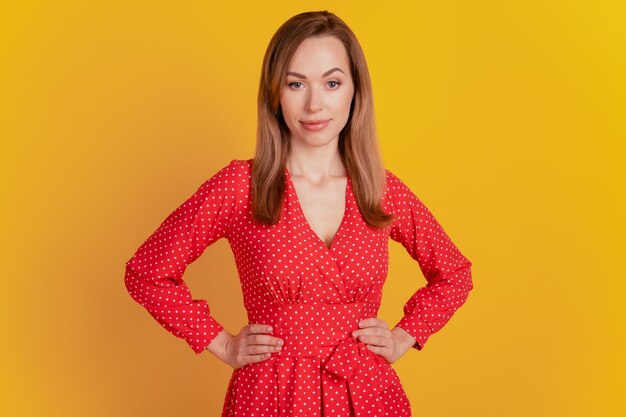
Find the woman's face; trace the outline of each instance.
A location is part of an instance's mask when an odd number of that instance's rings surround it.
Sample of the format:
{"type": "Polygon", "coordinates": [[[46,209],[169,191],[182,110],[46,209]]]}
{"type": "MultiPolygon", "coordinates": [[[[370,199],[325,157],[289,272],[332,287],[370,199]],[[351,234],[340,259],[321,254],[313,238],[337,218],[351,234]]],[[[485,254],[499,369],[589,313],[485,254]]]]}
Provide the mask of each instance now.
{"type": "Polygon", "coordinates": [[[337,146],[339,133],[345,125],[349,117],[354,91],[354,85],[350,73],[349,58],[342,42],[333,36],[309,37],[301,43],[292,59],[286,76],[281,87],[281,106],[284,119],[291,133],[291,140],[300,141],[304,145],[317,147],[330,145],[337,146]],[[310,121],[321,121],[324,123],[309,124],[310,121]]]}

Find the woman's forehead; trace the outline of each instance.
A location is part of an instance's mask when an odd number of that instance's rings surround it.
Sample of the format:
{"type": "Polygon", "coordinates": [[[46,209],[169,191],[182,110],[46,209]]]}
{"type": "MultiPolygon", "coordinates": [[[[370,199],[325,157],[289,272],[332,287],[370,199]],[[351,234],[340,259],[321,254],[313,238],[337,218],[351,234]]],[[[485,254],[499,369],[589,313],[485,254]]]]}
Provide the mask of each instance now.
{"type": "Polygon", "coordinates": [[[333,72],[348,74],[349,58],[344,45],[340,40],[332,36],[326,36],[324,37],[318,37],[308,38],[303,41],[295,52],[287,69],[287,72],[306,77],[324,77],[333,72]]]}

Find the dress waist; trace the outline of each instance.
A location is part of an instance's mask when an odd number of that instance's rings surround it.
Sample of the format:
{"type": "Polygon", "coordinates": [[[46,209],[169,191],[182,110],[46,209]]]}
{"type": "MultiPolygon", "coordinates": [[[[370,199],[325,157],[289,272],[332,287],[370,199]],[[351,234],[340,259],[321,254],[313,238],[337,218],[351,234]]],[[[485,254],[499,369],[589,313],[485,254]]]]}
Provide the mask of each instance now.
{"type": "Polygon", "coordinates": [[[353,337],[350,332],[359,329],[358,322],[365,318],[376,317],[380,303],[370,302],[355,302],[336,304],[321,303],[313,304],[273,304],[265,305],[257,310],[248,312],[249,322],[271,325],[273,329],[271,335],[283,339],[284,343],[280,352],[272,353],[272,356],[317,356],[324,357],[343,341],[353,337]]]}
{"type": "Polygon", "coordinates": [[[334,404],[340,404],[344,401],[349,401],[353,412],[360,417],[381,417],[384,412],[381,395],[393,383],[399,383],[396,373],[383,357],[370,350],[363,342],[352,336],[351,331],[359,329],[358,324],[362,319],[376,317],[381,303],[367,302],[357,302],[340,304],[273,304],[260,306],[256,311],[248,312],[249,322],[273,326],[271,335],[283,339],[284,343],[281,351],[273,352],[270,361],[274,364],[278,382],[278,392],[280,415],[294,415],[300,403],[286,388],[293,377],[292,372],[296,369],[312,369],[318,366],[321,372],[314,372],[308,384],[314,384],[313,378],[318,378],[320,387],[319,398],[325,411],[322,415],[336,415],[333,410],[334,404]],[[345,387],[349,390],[349,399],[341,397],[345,387]]]}

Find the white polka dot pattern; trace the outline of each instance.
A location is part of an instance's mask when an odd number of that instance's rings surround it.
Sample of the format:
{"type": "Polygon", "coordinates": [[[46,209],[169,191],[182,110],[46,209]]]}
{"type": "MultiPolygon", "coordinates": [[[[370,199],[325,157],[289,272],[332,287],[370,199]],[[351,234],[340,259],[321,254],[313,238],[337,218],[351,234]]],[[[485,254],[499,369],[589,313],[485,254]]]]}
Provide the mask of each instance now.
{"type": "Polygon", "coordinates": [[[249,323],[272,324],[272,335],[285,339],[283,349],[260,362],[252,363],[233,371],[227,388],[222,417],[281,416],[411,416],[410,403],[392,366],[381,356],[372,352],[362,341],[351,336],[361,319],[377,316],[388,268],[388,239],[399,241],[419,264],[428,284],[415,292],[404,306],[404,315],[398,324],[416,339],[415,348],[421,349],[429,336],[439,330],[465,301],[472,286],[470,263],[458,250],[426,207],[397,177],[387,170],[387,189],[382,201],[384,209],[400,216],[392,225],[383,229],[371,229],[361,217],[348,176],[344,217],[329,248],[315,233],[305,218],[288,171],[285,169],[286,190],[279,223],[271,226],[259,224],[251,217],[250,178],[252,160],[233,160],[200,186],[195,193],[173,212],[166,219],[126,263],[125,284],[132,298],[143,306],[167,330],[184,341],[199,355],[224,327],[213,318],[206,300],[194,299],[182,278],[187,265],[196,260],[208,246],[224,236],[229,241],[239,276],[249,323]]]}
{"type": "Polygon", "coordinates": [[[402,244],[413,259],[417,261],[424,276],[428,282],[426,286],[419,289],[413,294],[404,306],[404,317],[395,325],[406,330],[417,340],[414,348],[421,351],[429,336],[441,329],[447,323],[458,308],[465,303],[469,293],[473,288],[471,269],[472,264],[453,243],[442,227],[430,211],[412,191],[395,175],[387,171],[390,200],[393,213],[400,216],[393,224],[390,233],[390,238],[402,244]]]}

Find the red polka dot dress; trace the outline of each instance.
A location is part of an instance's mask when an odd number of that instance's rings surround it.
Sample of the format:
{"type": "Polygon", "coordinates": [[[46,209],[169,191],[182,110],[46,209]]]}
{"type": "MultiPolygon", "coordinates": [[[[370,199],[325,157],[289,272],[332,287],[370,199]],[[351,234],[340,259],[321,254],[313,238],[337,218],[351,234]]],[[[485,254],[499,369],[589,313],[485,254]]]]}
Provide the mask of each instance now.
{"type": "Polygon", "coordinates": [[[226,391],[222,417],[350,417],[411,416],[411,406],[395,370],[385,359],[367,348],[365,343],[351,335],[360,320],[377,316],[388,268],[388,238],[402,244],[419,266],[428,283],[413,294],[403,307],[404,315],[397,324],[416,339],[414,349],[421,350],[429,337],[443,327],[466,300],[472,287],[471,262],[463,256],[428,209],[400,179],[386,169],[387,188],[382,200],[384,210],[400,217],[385,229],[371,229],[362,218],[348,177],[346,185],[344,217],[329,248],[318,236],[305,218],[289,173],[285,167],[286,188],[280,222],[271,226],[259,224],[251,218],[250,179],[252,159],[232,161],[203,183],[192,196],[172,212],[126,263],[125,285],[133,299],[144,307],[165,329],[185,341],[199,355],[224,327],[212,316],[206,300],[194,299],[182,277],[187,266],[198,258],[206,248],[220,238],[226,238],[230,244],[239,276],[249,323],[261,323],[273,326],[271,334],[284,340],[282,349],[261,362],[251,363],[233,371],[226,391]]]}

